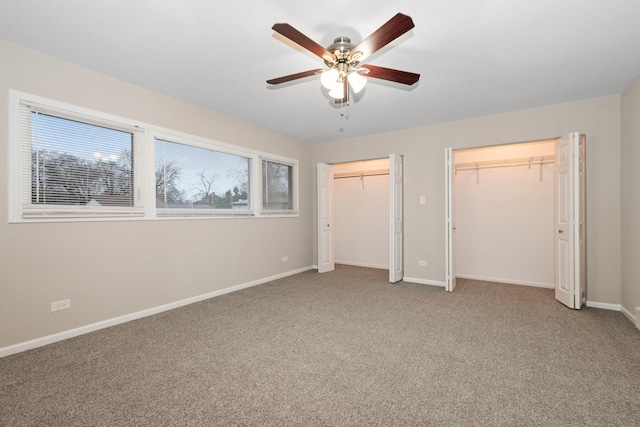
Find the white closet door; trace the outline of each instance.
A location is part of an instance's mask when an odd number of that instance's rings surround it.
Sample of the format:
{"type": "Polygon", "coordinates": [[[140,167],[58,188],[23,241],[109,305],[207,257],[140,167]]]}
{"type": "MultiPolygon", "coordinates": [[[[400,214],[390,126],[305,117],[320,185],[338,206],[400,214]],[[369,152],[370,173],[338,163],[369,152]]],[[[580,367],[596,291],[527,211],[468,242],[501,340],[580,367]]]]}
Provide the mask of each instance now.
{"type": "Polygon", "coordinates": [[[555,187],[556,195],[555,218],[555,298],[568,307],[578,309],[582,306],[584,280],[583,273],[583,234],[584,230],[583,187],[583,152],[579,132],[572,132],[568,136],[557,140],[555,146],[555,187]]]}
{"type": "Polygon", "coordinates": [[[445,207],[446,235],[445,290],[451,292],[455,289],[456,283],[455,254],[455,233],[454,196],[453,180],[454,180],[454,164],[455,159],[453,149],[451,148],[445,148],[445,207]]]}
{"type": "Polygon", "coordinates": [[[333,226],[333,168],[331,165],[319,163],[317,172],[318,190],[318,238],[318,272],[322,273],[335,270],[334,253],[333,226]]]}
{"type": "Polygon", "coordinates": [[[391,154],[389,163],[390,169],[390,257],[389,280],[391,283],[395,283],[403,279],[403,183],[403,159],[402,155],[391,154]]]}

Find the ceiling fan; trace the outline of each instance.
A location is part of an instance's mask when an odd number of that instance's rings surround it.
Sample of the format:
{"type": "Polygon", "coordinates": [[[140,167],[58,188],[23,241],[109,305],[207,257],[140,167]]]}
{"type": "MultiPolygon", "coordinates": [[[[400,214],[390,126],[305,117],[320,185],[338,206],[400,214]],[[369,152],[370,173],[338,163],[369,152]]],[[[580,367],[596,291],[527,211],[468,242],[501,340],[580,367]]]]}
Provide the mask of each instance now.
{"type": "Polygon", "coordinates": [[[315,42],[287,23],[278,23],[273,26],[273,30],[311,52],[323,60],[328,69],[314,69],[268,80],[268,84],[275,85],[310,76],[320,74],[323,86],[329,90],[329,95],[334,98],[336,103],[349,103],[349,85],[356,94],[361,91],[366,83],[366,77],[370,77],[399,83],[411,86],[419,80],[419,74],[367,64],[361,64],[361,62],[383,47],[415,27],[411,17],[398,13],[369,36],[356,45],[347,37],[337,37],[333,43],[325,48],[315,42]]]}

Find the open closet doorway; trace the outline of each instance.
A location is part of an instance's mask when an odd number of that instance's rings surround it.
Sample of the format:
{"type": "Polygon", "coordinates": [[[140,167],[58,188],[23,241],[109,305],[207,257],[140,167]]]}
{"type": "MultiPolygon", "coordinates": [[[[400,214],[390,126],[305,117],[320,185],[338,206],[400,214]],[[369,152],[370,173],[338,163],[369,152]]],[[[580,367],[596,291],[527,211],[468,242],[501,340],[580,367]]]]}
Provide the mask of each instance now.
{"type": "Polygon", "coordinates": [[[456,150],[447,150],[447,166],[449,173],[447,179],[447,290],[452,291],[456,277],[556,289],[556,299],[571,308],[580,308],[584,297],[585,282],[584,201],[584,137],[576,132],[555,140],[456,150]]]}
{"type": "Polygon", "coordinates": [[[318,164],[318,272],[330,271],[336,263],[389,270],[390,282],[395,283],[403,278],[403,246],[402,155],[392,155],[387,158],[349,162],[330,165],[318,164]]]}

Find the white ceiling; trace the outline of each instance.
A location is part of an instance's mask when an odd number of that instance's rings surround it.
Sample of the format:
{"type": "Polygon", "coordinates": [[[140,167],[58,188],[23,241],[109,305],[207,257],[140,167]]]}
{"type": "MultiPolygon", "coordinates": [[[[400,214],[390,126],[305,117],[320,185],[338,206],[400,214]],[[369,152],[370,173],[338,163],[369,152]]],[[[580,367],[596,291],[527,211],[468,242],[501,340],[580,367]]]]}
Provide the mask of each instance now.
{"type": "Polygon", "coordinates": [[[620,94],[640,73],[640,0],[325,0],[319,3],[296,0],[243,0],[229,1],[191,0],[0,0],[0,38],[187,102],[308,142],[317,143],[419,127],[524,109],[620,94]],[[340,36],[350,37],[357,44],[399,11],[412,17],[416,27],[364,62],[419,73],[422,79],[412,87],[371,79],[363,92],[353,99],[344,117],[321,87],[318,75],[270,88],[264,80],[322,67],[322,60],[275,33],[270,27],[279,22],[288,23],[324,47],[340,36]]]}

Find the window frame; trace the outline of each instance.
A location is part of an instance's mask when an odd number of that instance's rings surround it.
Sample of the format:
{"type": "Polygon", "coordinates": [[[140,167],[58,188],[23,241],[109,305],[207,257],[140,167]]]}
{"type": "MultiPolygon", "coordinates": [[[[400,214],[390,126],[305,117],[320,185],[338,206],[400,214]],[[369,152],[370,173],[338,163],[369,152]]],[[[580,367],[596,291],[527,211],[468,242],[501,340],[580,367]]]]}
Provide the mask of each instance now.
{"type": "Polygon", "coordinates": [[[8,193],[8,223],[46,222],[146,220],[195,219],[275,217],[298,217],[299,174],[298,160],[192,135],[182,132],[144,123],[14,90],[9,90],[8,193]],[[135,157],[133,162],[134,196],[134,207],[48,205],[44,207],[30,203],[26,209],[22,203],[26,190],[31,198],[31,169],[26,180],[23,162],[23,148],[20,117],[22,104],[28,104],[56,115],[81,122],[129,132],[135,132],[132,145],[135,157]],[[243,157],[249,158],[249,182],[248,209],[203,209],[200,213],[191,208],[156,208],[155,170],[155,139],[172,142],[243,157]],[[292,166],[292,186],[293,210],[268,211],[262,208],[262,160],[280,163],[292,166]]]}
{"type": "Polygon", "coordinates": [[[278,156],[262,154],[259,159],[260,179],[260,195],[259,206],[262,214],[270,216],[287,215],[298,215],[299,205],[298,197],[299,193],[298,188],[298,162],[295,160],[278,156]],[[292,173],[291,184],[294,187],[290,190],[292,201],[292,209],[269,210],[264,208],[263,201],[263,184],[262,180],[263,174],[263,161],[281,164],[287,166],[291,166],[292,173]]]}
{"type": "Polygon", "coordinates": [[[256,190],[253,186],[252,175],[254,175],[255,163],[259,157],[258,153],[232,146],[224,146],[221,144],[215,144],[208,140],[188,135],[181,135],[177,132],[155,131],[149,132],[149,138],[152,142],[152,149],[153,153],[152,157],[154,162],[154,174],[153,203],[156,217],[217,217],[254,216],[255,199],[254,194],[256,190]],[[240,210],[224,209],[208,209],[202,208],[198,209],[188,208],[158,208],[156,204],[155,181],[155,143],[157,139],[165,141],[204,149],[221,153],[243,157],[249,159],[249,208],[240,210]]]}
{"type": "Polygon", "coordinates": [[[91,110],[15,91],[10,91],[9,126],[9,154],[8,158],[9,182],[9,222],[39,222],[65,218],[79,219],[92,218],[143,217],[145,213],[145,201],[143,195],[145,176],[145,165],[133,166],[137,162],[145,163],[145,132],[134,123],[111,115],[98,113],[91,110]],[[59,204],[42,205],[24,201],[32,197],[31,169],[27,170],[26,164],[23,160],[29,145],[23,142],[23,138],[30,138],[24,135],[22,121],[23,110],[36,110],[42,113],[64,120],[71,120],[90,125],[98,126],[132,134],[132,154],[133,206],[78,206],[59,204]]]}

